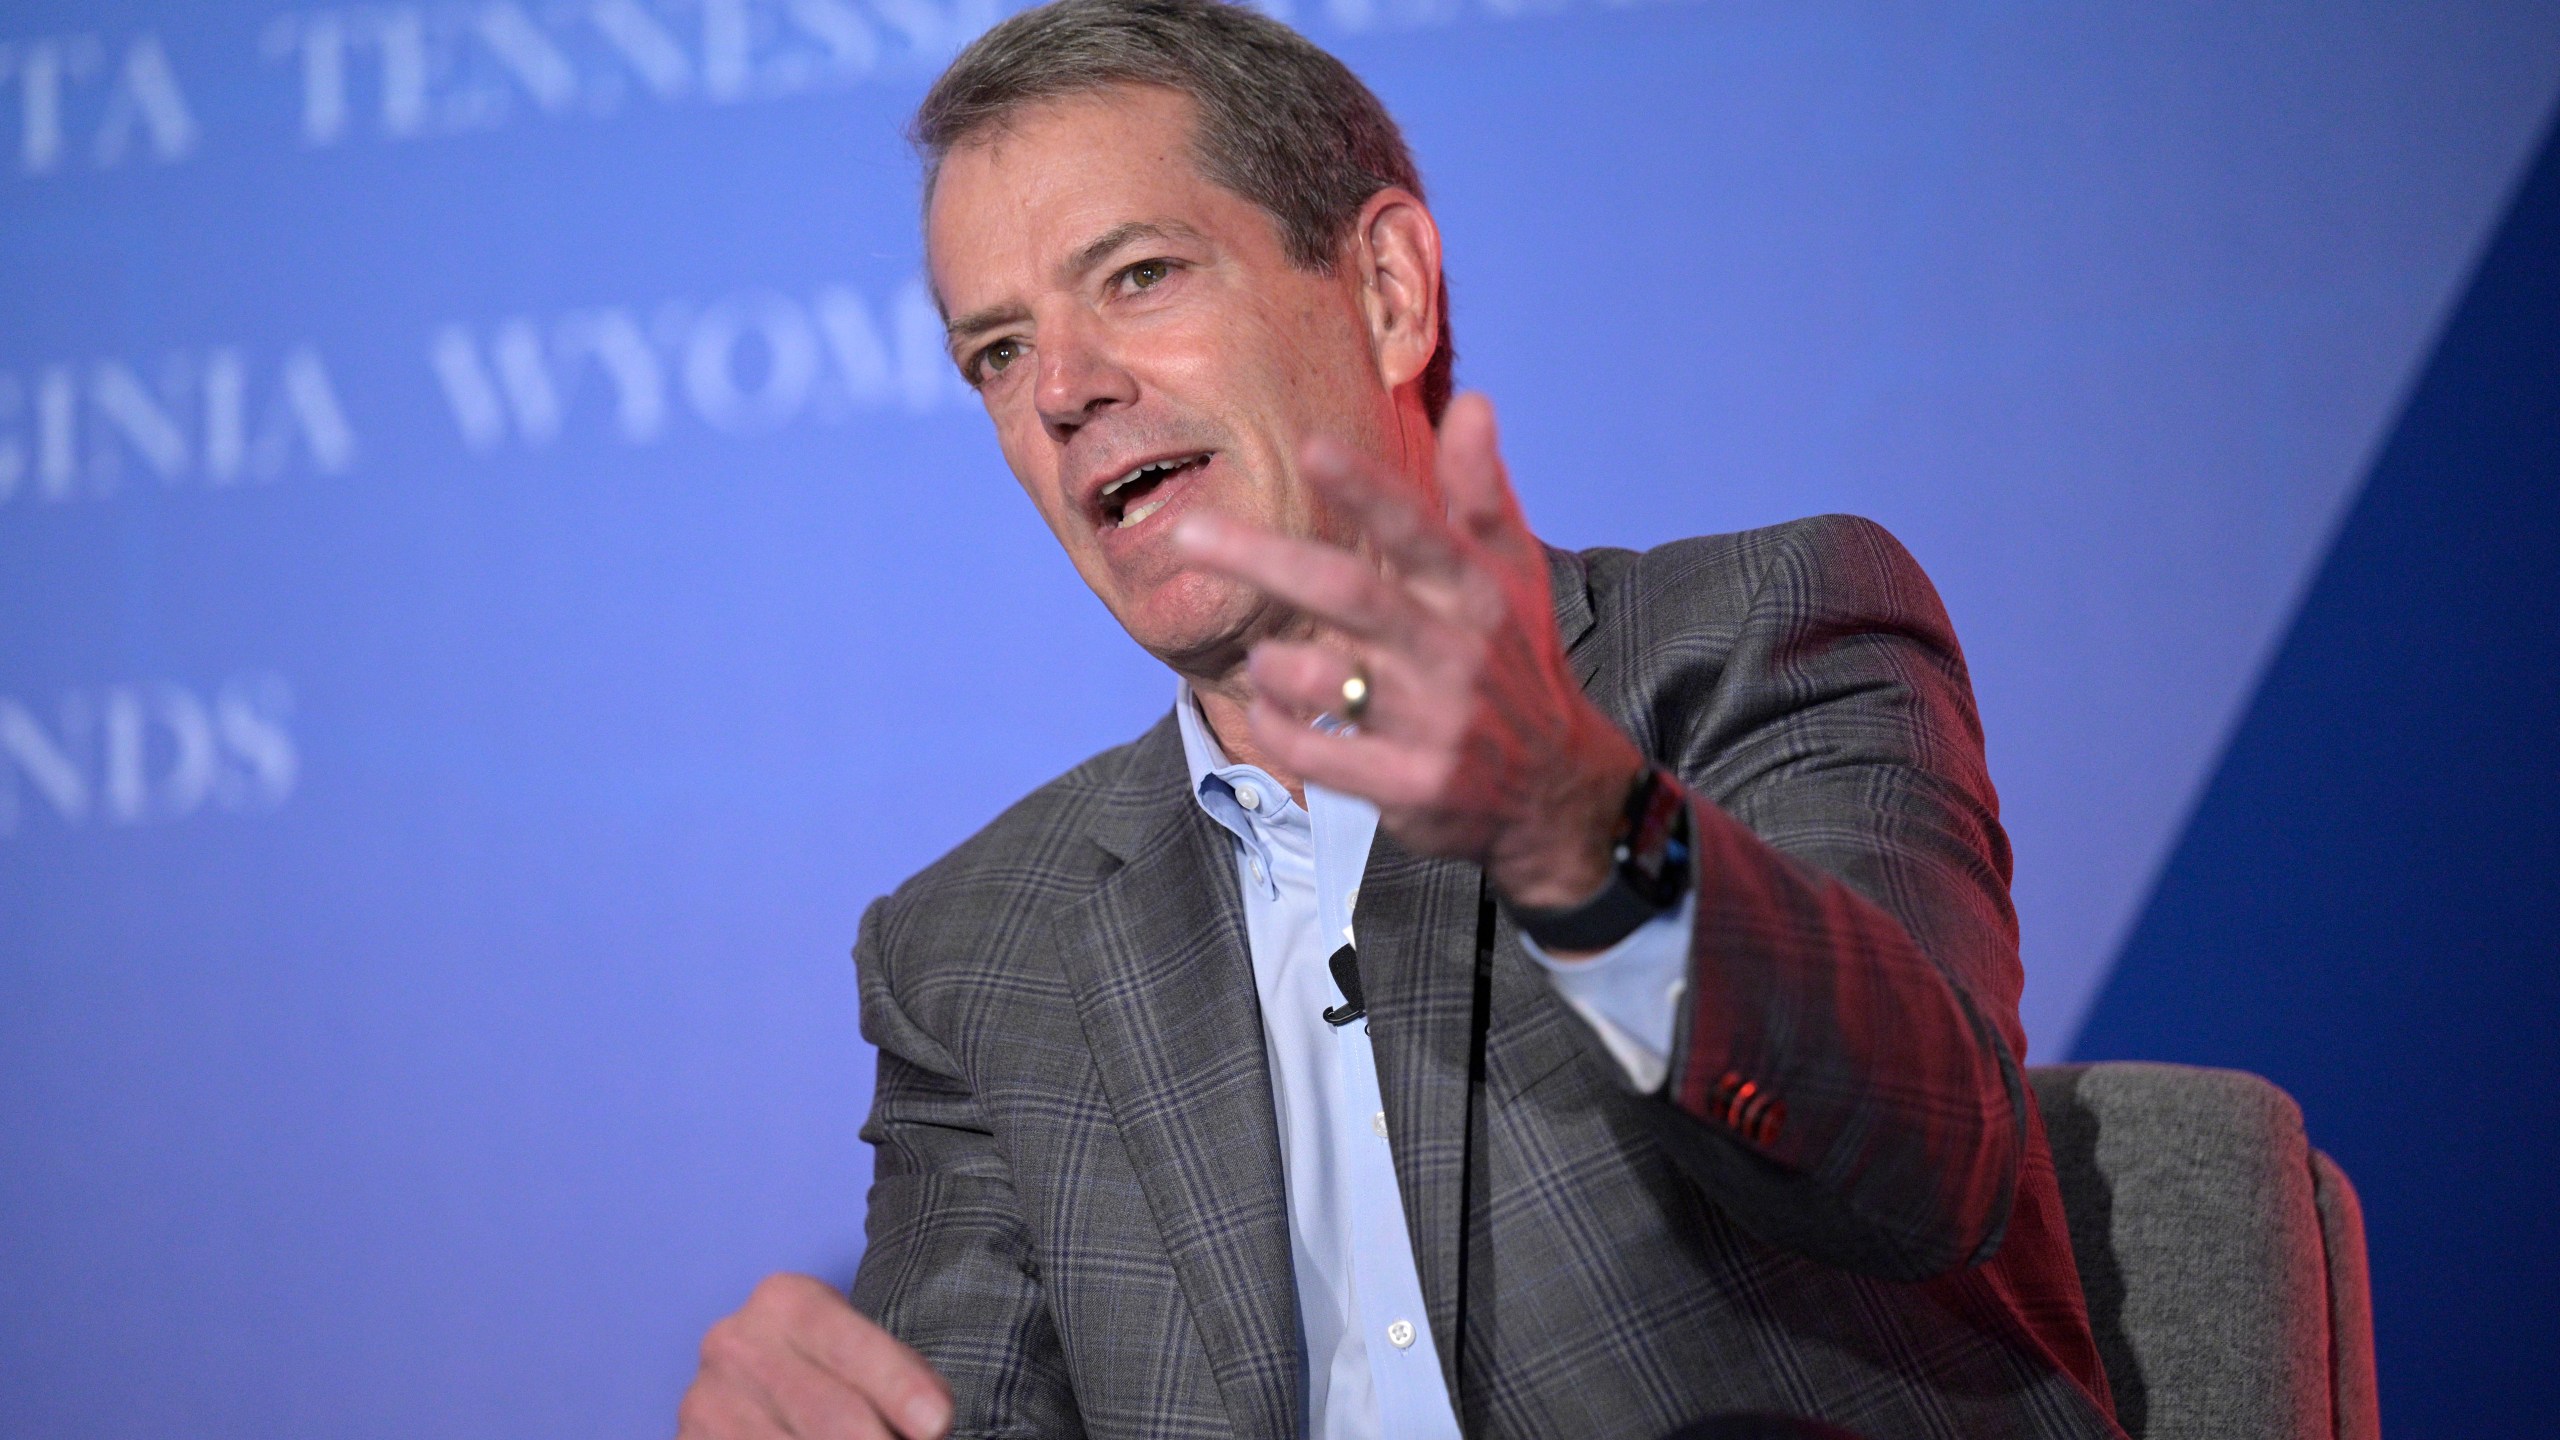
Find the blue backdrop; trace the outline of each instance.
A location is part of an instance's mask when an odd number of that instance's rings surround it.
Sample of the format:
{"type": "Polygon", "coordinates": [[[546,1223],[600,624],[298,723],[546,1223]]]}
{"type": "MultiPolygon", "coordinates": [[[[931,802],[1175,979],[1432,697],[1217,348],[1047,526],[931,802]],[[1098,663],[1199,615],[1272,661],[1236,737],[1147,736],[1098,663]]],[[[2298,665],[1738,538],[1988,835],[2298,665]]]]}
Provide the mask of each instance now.
{"type": "MultiPolygon", "coordinates": [[[[1006,475],[972,399],[942,367],[916,274],[913,168],[896,132],[939,61],[998,14],[993,0],[404,0],[356,5],[15,0],[0,9],[0,1396],[13,1436],[463,1439],[664,1433],[701,1328],[775,1267],[846,1277],[859,1253],[869,1072],[846,955],[861,906],[1042,779],[1147,724],[1171,685],[1085,594],[1006,475]]],[[[2553,861],[2555,356],[2553,180],[2525,190],[2560,83],[2560,6],[2511,2],[2217,7],[1292,0],[1275,7],[1368,76],[1407,125],[1448,235],[1462,382],[1494,394],[1532,520],[1560,544],[1641,543],[1839,509],[1883,519],[1936,575],[1968,644],[2018,859],[2034,1047],[2253,1065],[2289,1085],[2372,1199],[2385,1406],[2396,1433],[2471,1433],[2553,1413],[2554,1019],[2553,861]]]]}

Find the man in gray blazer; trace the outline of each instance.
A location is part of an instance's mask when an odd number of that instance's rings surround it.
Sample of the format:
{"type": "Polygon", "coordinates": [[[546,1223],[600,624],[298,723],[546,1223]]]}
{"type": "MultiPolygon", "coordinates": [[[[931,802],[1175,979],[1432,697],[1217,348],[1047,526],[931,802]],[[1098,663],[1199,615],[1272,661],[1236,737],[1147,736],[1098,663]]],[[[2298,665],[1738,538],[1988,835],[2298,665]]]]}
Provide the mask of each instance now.
{"type": "Polygon", "coordinates": [[[930,271],[960,369],[982,396],[1011,467],[1096,594],[1179,678],[1175,710],[1145,735],[1047,784],[867,913],[857,948],[864,1033],[879,1050],[867,1250],[849,1300],[806,1277],[776,1277],[712,1332],[680,1418],[686,1440],[838,1436],[1651,1437],[1741,1411],[1811,1418],[1876,1439],[2115,1435],[2038,1118],[2024,1088],[2009,861],[1961,652],[1927,578],[1882,529],[1839,516],[1634,552],[1556,553],[1533,539],[1508,488],[1486,402],[1455,397],[1439,237],[1394,122],[1341,65],[1277,22],[1215,0],[1064,0],[998,25],[953,63],[920,110],[930,271]]]}

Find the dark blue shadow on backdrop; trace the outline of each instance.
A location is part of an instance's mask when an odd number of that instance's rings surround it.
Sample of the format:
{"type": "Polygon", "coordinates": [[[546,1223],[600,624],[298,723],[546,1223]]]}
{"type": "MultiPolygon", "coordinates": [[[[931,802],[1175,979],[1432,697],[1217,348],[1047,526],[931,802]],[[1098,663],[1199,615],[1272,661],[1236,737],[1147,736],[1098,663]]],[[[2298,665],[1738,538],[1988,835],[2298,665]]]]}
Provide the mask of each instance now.
{"type": "Polygon", "coordinates": [[[2245,1068],[2267,1074],[2301,1100],[2313,1139],[2345,1165],[2367,1202],[2386,1432],[2400,1437],[2538,1433],[2560,1418],[2560,1159],[2560,664],[2560,146],[2550,136],[2431,359],[2078,1042],[2080,1058],[2145,1058],[2245,1068]]]}

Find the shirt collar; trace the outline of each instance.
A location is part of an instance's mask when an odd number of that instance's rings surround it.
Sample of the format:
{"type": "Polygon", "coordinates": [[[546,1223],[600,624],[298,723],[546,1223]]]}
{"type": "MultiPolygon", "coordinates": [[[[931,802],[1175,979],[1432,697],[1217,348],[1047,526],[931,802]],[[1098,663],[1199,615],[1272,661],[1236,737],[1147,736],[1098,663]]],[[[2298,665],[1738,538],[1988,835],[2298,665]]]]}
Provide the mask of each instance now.
{"type": "Polygon", "coordinates": [[[1208,725],[1188,680],[1178,681],[1175,709],[1195,799],[1204,812],[1248,849],[1257,863],[1253,869],[1266,887],[1276,892],[1272,829],[1303,837],[1291,848],[1302,851],[1311,842],[1309,818],[1275,779],[1259,768],[1229,761],[1208,725]]]}
{"type": "Polygon", "coordinates": [[[1204,792],[1219,771],[1227,768],[1228,763],[1197,702],[1195,694],[1187,679],[1178,679],[1175,705],[1176,717],[1187,766],[1195,792],[1204,792]]]}
{"type": "Polygon", "coordinates": [[[1272,776],[1257,767],[1229,762],[1209,726],[1186,679],[1178,682],[1175,710],[1195,800],[1208,815],[1238,839],[1258,865],[1251,867],[1269,899],[1277,896],[1277,872],[1273,867],[1275,843],[1313,864],[1326,934],[1337,930],[1350,939],[1350,916],[1378,823],[1377,810],[1364,800],[1310,785],[1302,808],[1272,776]],[[1250,808],[1242,802],[1247,793],[1257,802],[1250,808]]]}

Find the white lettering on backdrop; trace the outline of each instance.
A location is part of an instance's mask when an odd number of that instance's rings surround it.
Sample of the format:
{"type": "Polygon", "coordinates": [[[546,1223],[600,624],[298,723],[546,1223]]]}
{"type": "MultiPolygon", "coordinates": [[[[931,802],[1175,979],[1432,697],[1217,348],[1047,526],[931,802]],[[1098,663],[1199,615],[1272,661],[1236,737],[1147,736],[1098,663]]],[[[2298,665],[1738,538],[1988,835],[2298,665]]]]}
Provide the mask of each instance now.
{"type": "Polygon", "coordinates": [[[161,41],[147,32],[113,49],[96,34],[76,34],[0,43],[0,92],[14,86],[16,105],[0,105],[0,124],[15,123],[17,170],[26,175],[52,174],[75,162],[107,170],[141,155],[164,164],[185,158],[198,144],[199,128],[161,41]]]}
{"type": "Polygon", "coordinates": [[[290,729],[292,693],[282,678],[266,673],[231,677],[205,693],[176,682],[121,684],[61,693],[51,705],[0,694],[0,838],[15,835],[30,815],[46,813],[65,826],[134,825],[182,820],[211,807],[237,813],[269,812],[289,800],[299,779],[300,757],[290,729]]]}
{"type": "MultiPolygon", "coordinates": [[[[257,34],[256,51],[291,78],[302,143],[323,148],[360,136],[397,140],[489,130],[530,115],[611,115],[633,104],[736,103],[842,89],[888,71],[926,75],[979,33],[1031,0],[440,0],[436,3],[344,5],[276,13],[257,34]]],[[[148,32],[113,42],[93,32],[0,41],[0,137],[13,125],[16,171],[41,176],[79,165],[110,170],[140,156],[165,165],[199,150],[202,130],[163,41],[148,32]]],[[[1589,6],[1594,0],[1254,0],[1269,13],[1320,33],[1415,29],[1453,24],[1474,12],[1495,20],[1530,19],[1589,6]]],[[[1596,0],[1605,9],[1649,0],[1596,0]]]]}
{"type": "Polygon", "coordinates": [[[476,4],[374,5],[288,12],[271,20],[261,40],[267,58],[289,64],[298,76],[302,140],[323,147],[362,133],[396,140],[490,128],[527,114],[611,113],[631,101],[724,103],[773,98],[852,85],[896,60],[931,61],[946,56],[998,19],[997,0],[585,0],[568,5],[491,0],[476,4]]]}
{"type": "Polygon", "coordinates": [[[136,470],[168,487],[190,483],[212,488],[273,479],[300,467],[319,474],[343,474],[356,458],[356,440],[327,369],[315,347],[297,343],[270,360],[231,345],[170,353],[148,366],[125,359],[45,363],[26,371],[0,370],[0,507],[16,500],[57,502],[113,495],[136,470]]]}
{"type": "Polygon", "coordinates": [[[625,444],[644,445],[659,439],[673,416],[686,413],[714,432],[755,433],[862,409],[898,408],[920,414],[973,398],[944,353],[942,323],[920,284],[911,282],[879,309],[845,285],[821,285],[805,300],[773,290],[746,292],[703,305],[669,301],[647,315],[627,306],[584,309],[553,318],[508,317],[489,324],[448,323],[433,330],[427,355],[466,447],[486,453],[514,443],[540,449],[561,437],[586,396],[596,395],[606,428],[625,444]]]}

